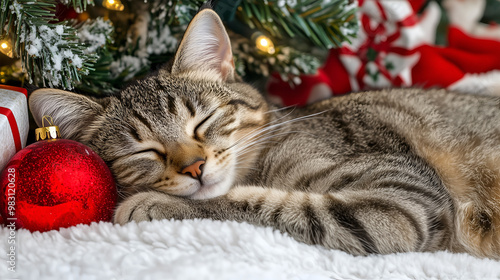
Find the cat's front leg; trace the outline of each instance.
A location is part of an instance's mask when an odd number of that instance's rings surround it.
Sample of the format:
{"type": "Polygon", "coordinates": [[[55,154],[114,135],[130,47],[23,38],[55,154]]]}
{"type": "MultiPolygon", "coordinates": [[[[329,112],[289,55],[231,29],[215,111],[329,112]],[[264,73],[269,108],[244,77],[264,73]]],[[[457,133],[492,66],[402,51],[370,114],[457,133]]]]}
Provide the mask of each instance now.
{"type": "Polygon", "coordinates": [[[166,219],[177,219],[175,220],[202,218],[217,220],[228,220],[243,221],[261,225],[261,220],[260,213],[257,208],[253,209],[252,204],[244,199],[241,202],[241,197],[232,195],[236,190],[236,193],[244,193],[250,200],[255,190],[259,193],[265,188],[257,187],[235,187],[228,194],[209,199],[197,200],[177,196],[173,196],[162,192],[156,191],[141,192],[130,196],[121,203],[115,212],[114,218],[114,222],[122,225],[133,221],[137,222],[166,219]]]}
{"type": "Polygon", "coordinates": [[[201,201],[192,200],[182,197],[178,197],[155,191],[151,191],[147,192],[143,192],[132,195],[119,205],[116,211],[115,210],[114,222],[122,225],[132,221],[140,222],[141,221],[146,221],[166,219],[175,219],[179,220],[183,219],[206,218],[210,218],[207,211],[200,211],[199,202],[201,201]]]}

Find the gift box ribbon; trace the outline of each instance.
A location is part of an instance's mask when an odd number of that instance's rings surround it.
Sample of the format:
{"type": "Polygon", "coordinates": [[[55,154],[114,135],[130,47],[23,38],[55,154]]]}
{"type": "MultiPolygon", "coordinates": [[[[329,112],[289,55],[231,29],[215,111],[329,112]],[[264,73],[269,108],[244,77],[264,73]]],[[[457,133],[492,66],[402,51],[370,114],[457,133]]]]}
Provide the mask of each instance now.
{"type": "MultiPolygon", "coordinates": [[[[0,106],[0,114],[6,116],[8,120],[13,135],[13,139],[15,144],[16,152],[22,149],[22,144],[18,126],[15,117],[13,113],[9,108],[3,107],[0,106]]],[[[6,85],[0,85],[0,88],[19,92],[25,95],[26,99],[27,97],[27,90],[22,88],[15,87],[6,85]]]]}
{"type": "Polygon", "coordinates": [[[16,149],[16,152],[20,150],[21,150],[22,146],[21,139],[19,131],[16,120],[13,113],[9,108],[1,107],[0,108],[0,114],[6,116],[10,125],[16,149]]]}

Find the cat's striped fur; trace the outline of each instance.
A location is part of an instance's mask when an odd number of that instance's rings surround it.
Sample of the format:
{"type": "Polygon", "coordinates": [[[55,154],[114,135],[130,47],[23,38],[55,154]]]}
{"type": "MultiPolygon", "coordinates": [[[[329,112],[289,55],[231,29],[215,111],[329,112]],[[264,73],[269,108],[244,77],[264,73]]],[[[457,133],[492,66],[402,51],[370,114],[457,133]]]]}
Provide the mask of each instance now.
{"type": "Polygon", "coordinates": [[[277,109],[265,102],[259,93],[235,77],[228,39],[221,22],[212,10],[202,10],[190,25],[170,70],[165,70],[132,85],[116,96],[95,100],[65,92],[47,89],[35,92],[30,99],[30,107],[38,122],[44,114],[50,114],[66,136],[82,142],[94,149],[109,165],[126,197],[117,210],[114,221],[122,224],[133,220],[206,218],[221,220],[232,220],[273,227],[289,234],[298,240],[360,255],[395,252],[449,250],[500,259],[500,98],[465,95],[436,90],[407,89],[365,92],[335,98],[302,108],[277,109]],[[202,175],[198,178],[180,171],[194,161],[203,161],[202,175]]]}

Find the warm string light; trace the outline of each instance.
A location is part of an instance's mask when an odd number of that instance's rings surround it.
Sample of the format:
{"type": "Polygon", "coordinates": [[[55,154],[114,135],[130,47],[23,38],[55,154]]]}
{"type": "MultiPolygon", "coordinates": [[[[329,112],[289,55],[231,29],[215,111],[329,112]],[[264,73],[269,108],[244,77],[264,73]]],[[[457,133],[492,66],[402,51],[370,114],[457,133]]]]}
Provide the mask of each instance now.
{"type": "Polygon", "coordinates": [[[11,58],[13,58],[13,45],[11,41],[7,39],[2,39],[4,40],[0,40],[0,52],[1,52],[6,55],[10,57],[11,58]]]}
{"type": "Polygon", "coordinates": [[[83,13],[79,13],[78,16],[78,20],[81,22],[83,22],[89,19],[90,17],[89,13],[87,12],[81,12],[83,13]]]}
{"type": "Polygon", "coordinates": [[[6,75],[6,72],[2,71],[0,71],[0,83],[1,83],[5,84],[7,81],[6,77],[5,79],[6,75]]]}
{"type": "Polygon", "coordinates": [[[103,4],[102,5],[106,8],[112,10],[118,11],[122,11],[124,10],[124,6],[120,0],[103,0],[103,4]]]}
{"type": "Polygon", "coordinates": [[[255,40],[256,48],[268,54],[274,54],[275,52],[274,44],[273,43],[271,39],[264,35],[258,35],[255,40]]]}

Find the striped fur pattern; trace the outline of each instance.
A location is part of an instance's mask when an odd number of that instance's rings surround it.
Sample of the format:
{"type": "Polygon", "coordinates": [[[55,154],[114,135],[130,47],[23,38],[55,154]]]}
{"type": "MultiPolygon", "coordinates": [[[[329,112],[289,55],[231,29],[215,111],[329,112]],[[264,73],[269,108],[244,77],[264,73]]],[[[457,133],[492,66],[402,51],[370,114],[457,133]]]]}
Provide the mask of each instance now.
{"type": "Polygon", "coordinates": [[[48,89],[36,91],[30,98],[30,107],[38,123],[44,114],[51,114],[67,137],[83,142],[95,150],[109,165],[124,197],[115,214],[115,223],[159,219],[187,219],[202,218],[237,221],[273,227],[303,242],[341,250],[357,255],[398,252],[447,250],[467,253],[480,257],[500,259],[500,98],[466,95],[436,90],[407,89],[366,92],[337,97],[302,108],[276,108],[268,104],[257,91],[236,78],[225,32],[216,14],[210,10],[202,10],[190,25],[171,68],[133,84],[118,95],[102,99],[92,99],[71,93],[48,89]],[[181,173],[182,168],[201,158],[204,162],[201,178],[181,173]],[[199,29],[206,33],[214,30],[208,45],[198,40],[196,46],[184,47],[199,30],[198,26],[211,27],[199,29]],[[196,56],[208,50],[218,54],[203,61],[208,55],[196,56]]]}

